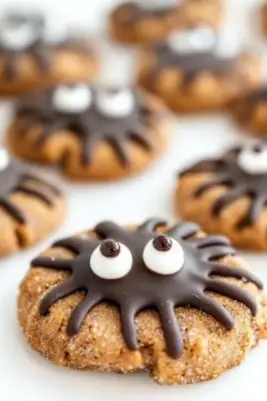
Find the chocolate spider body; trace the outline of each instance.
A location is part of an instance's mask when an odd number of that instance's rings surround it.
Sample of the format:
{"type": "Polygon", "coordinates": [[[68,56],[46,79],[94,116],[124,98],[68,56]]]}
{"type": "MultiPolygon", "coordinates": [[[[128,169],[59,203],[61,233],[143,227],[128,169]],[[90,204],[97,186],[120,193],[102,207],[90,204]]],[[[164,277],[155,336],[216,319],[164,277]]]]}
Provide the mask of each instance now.
{"type": "Polygon", "coordinates": [[[156,62],[149,75],[149,81],[148,85],[153,87],[158,77],[164,69],[174,68],[179,69],[182,71],[183,78],[185,83],[189,83],[191,81],[199,74],[203,72],[210,72],[216,74],[222,74],[226,73],[233,68],[235,58],[221,58],[212,51],[185,53],[174,52],[167,43],[162,43],[155,47],[156,62]]]}
{"type": "MultiPolygon", "coordinates": [[[[263,285],[249,273],[239,268],[234,268],[215,262],[219,258],[229,255],[234,255],[235,251],[225,237],[217,236],[211,236],[200,238],[193,237],[201,229],[193,223],[182,223],[163,233],[176,241],[184,254],[184,264],[177,273],[162,276],[149,270],[144,262],[144,248],[148,243],[158,237],[161,233],[155,231],[158,227],[167,224],[162,221],[155,219],[146,222],[134,231],[128,231],[113,223],[109,222],[100,223],[95,229],[98,239],[93,239],[72,237],[56,242],[53,246],[68,249],[74,253],[74,259],[60,259],[45,257],[40,257],[32,261],[32,267],[40,267],[58,270],[67,270],[70,274],[69,278],[44,296],[40,306],[40,314],[45,316],[54,303],[60,299],[81,290],[85,295],[84,299],[73,311],[68,323],[67,332],[69,336],[75,335],[79,330],[85,317],[94,306],[102,302],[111,302],[119,307],[121,319],[123,336],[128,347],[133,350],[138,349],[135,321],[136,314],[146,308],[153,308],[158,312],[165,336],[168,354],[175,359],[183,353],[183,340],[175,313],[175,307],[181,306],[199,309],[211,315],[227,329],[233,328],[234,324],[233,318],[223,305],[206,293],[208,291],[223,295],[243,303],[250,309],[254,316],[257,311],[257,304],[251,295],[241,288],[218,280],[213,276],[230,277],[252,282],[261,289],[263,285]],[[132,257],[132,268],[124,277],[110,281],[101,278],[92,271],[92,262],[91,256],[94,250],[110,238],[124,245],[130,250],[132,257]]],[[[169,249],[169,241],[155,240],[161,243],[160,247],[165,247],[164,252],[169,249]]]]}
{"type": "Polygon", "coordinates": [[[245,215],[238,223],[238,228],[241,229],[252,225],[256,220],[267,203],[267,173],[257,174],[251,174],[243,170],[238,163],[238,157],[243,148],[239,147],[226,153],[224,157],[218,159],[204,160],[181,173],[181,176],[197,173],[211,173],[212,177],[199,186],[195,192],[195,197],[199,197],[210,189],[220,186],[227,186],[227,192],[220,196],[215,201],[212,208],[212,212],[214,216],[218,216],[223,210],[225,208],[238,199],[244,197],[248,197],[250,201],[250,205],[245,215]]]}
{"type": "Polygon", "coordinates": [[[26,219],[23,212],[10,200],[10,196],[14,193],[20,193],[25,194],[40,200],[49,206],[52,206],[54,202],[54,198],[60,194],[57,188],[30,173],[20,164],[14,160],[11,160],[7,168],[0,172],[0,206],[18,222],[22,224],[26,223],[26,219]],[[29,182],[41,184],[48,190],[46,191],[41,188],[34,188],[29,182]]]}
{"type": "Polygon", "coordinates": [[[81,142],[81,159],[83,164],[90,165],[91,157],[95,145],[102,141],[107,142],[113,149],[121,163],[125,166],[129,165],[130,161],[127,143],[129,141],[136,143],[141,147],[149,151],[153,149],[153,144],[150,138],[145,131],[152,123],[154,115],[152,111],[142,100],[141,96],[135,93],[135,103],[133,109],[128,116],[116,118],[104,116],[97,108],[95,102],[96,92],[92,91],[93,100],[86,110],[76,113],[66,113],[56,110],[52,102],[52,92],[37,96],[29,103],[25,102],[20,105],[17,112],[18,117],[24,119],[21,128],[21,133],[26,135],[29,129],[36,124],[40,124],[44,127],[35,145],[40,147],[50,138],[60,130],[66,130],[77,136],[81,142]]]}

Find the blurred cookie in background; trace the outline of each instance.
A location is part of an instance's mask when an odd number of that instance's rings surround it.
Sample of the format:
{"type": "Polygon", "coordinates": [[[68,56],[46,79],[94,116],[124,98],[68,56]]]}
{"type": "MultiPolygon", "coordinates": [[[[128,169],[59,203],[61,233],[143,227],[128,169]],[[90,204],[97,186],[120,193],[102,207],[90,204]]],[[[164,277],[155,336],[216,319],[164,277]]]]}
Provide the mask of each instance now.
{"type": "Polygon", "coordinates": [[[53,184],[42,176],[23,164],[12,158],[5,148],[0,147],[0,223],[1,227],[0,236],[0,257],[2,257],[27,247],[31,246],[44,238],[62,223],[66,210],[66,206],[64,196],[55,183],[53,184]]]}
{"type": "Polygon", "coordinates": [[[265,85],[256,90],[251,92],[245,96],[237,100],[233,105],[231,109],[233,113],[234,118],[241,128],[245,129],[250,134],[262,137],[267,138],[267,86],[265,85]]]}
{"type": "Polygon", "coordinates": [[[164,152],[165,146],[168,142],[169,125],[168,120],[164,115],[165,110],[159,101],[137,90],[127,87],[92,87],[85,83],[75,83],[67,85],[61,85],[49,91],[31,95],[20,101],[17,107],[13,122],[9,130],[7,140],[12,151],[18,156],[27,160],[45,164],[60,164],[65,174],[72,179],[99,180],[119,179],[138,173],[147,167],[164,152]]]}
{"type": "Polygon", "coordinates": [[[58,20],[45,19],[43,14],[36,9],[32,10],[28,9],[24,11],[8,10],[0,16],[0,95],[15,95],[50,86],[54,84],[74,79],[89,79],[96,73],[98,64],[94,53],[90,46],[80,39],[70,37],[67,26],[58,20]]]}
{"type": "Polygon", "coordinates": [[[204,23],[216,29],[221,23],[223,12],[223,5],[221,0],[147,0],[141,1],[135,1],[126,2],[118,6],[112,13],[110,19],[110,28],[112,36],[117,40],[123,42],[137,44],[146,44],[160,41],[167,37],[173,30],[185,27],[191,24],[204,23]]]}
{"type": "Polygon", "coordinates": [[[249,52],[240,51],[236,44],[232,48],[225,38],[218,37],[210,27],[202,24],[192,26],[182,31],[177,31],[171,34],[168,39],[153,46],[140,51],[139,82],[142,87],[160,97],[174,112],[199,112],[223,109],[238,96],[258,86],[261,81],[261,64],[258,56],[249,52]]]}
{"type": "Polygon", "coordinates": [[[262,5],[260,9],[260,13],[261,29],[264,36],[267,36],[267,2],[265,1],[262,5]]]}

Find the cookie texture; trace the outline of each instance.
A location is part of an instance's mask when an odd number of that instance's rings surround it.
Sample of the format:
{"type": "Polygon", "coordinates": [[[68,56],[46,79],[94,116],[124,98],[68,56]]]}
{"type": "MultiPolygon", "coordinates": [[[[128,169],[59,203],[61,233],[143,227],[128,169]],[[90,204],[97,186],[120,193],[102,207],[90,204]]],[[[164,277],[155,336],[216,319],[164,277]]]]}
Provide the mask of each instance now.
{"type": "Polygon", "coordinates": [[[263,138],[267,137],[267,87],[261,87],[236,100],[232,106],[231,109],[236,122],[241,128],[246,130],[250,134],[263,138]]]}
{"type": "Polygon", "coordinates": [[[111,222],[101,222],[93,230],[57,242],[39,257],[32,261],[31,268],[21,284],[18,297],[18,313],[19,321],[29,345],[39,353],[57,364],[77,369],[129,373],[147,369],[159,384],[178,384],[193,383],[215,378],[225,371],[240,364],[249,352],[267,333],[266,299],[263,293],[261,282],[244,268],[244,262],[239,258],[227,238],[220,236],[206,236],[196,223],[181,223],[172,227],[160,219],[151,219],[137,227],[123,227],[111,222]]]}
{"type": "Polygon", "coordinates": [[[267,4],[265,1],[264,3],[260,9],[260,16],[261,26],[262,32],[264,36],[267,36],[267,4]]]}
{"type": "Polygon", "coordinates": [[[227,235],[234,244],[242,248],[258,250],[267,250],[267,211],[266,207],[267,201],[267,167],[266,160],[267,150],[266,143],[257,143],[252,145],[238,147],[231,149],[219,158],[203,160],[191,166],[180,173],[176,191],[177,197],[176,201],[180,215],[187,219],[193,219],[204,226],[205,231],[212,233],[221,233],[227,235]]]}
{"type": "Polygon", "coordinates": [[[261,79],[261,68],[259,59],[255,54],[243,53],[233,56],[221,56],[217,50],[216,38],[210,28],[198,26],[183,32],[177,32],[171,35],[167,41],[158,44],[149,50],[141,51],[140,57],[139,80],[140,85],[148,91],[157,95],[173,110],[179,112],[195,112],[217,110],[225,108],[235,99],[250,90],[259,86],[261,79]]]}
{"type": "Polygon", "coordinates": [[[45,237],[61,223],[65,214],[65,203],[64,198],[59,189],[34,173],[25,166],[10,157],[5,149],[0,148],[0,222],[1,226],[0,243],[0,257],[2,257],[26,247],[31,246],[45,237]]]}
{"type": "Polygon", "coordinates": [[[117,40],[128,43],[137,44],[149,44],[160,41],[167,37],[174,29],[182,29],[185,27],[196,24],[206,24],[216,29],[221,23],[223,11],[222,0],[203,0],[199,1],[193,0],[176,1],[170,0],[166,1],[150,1],[137,3],[131,2],[126,3],[119,6],[111,13],[110,22],[110,30],[113,37],[117,40]]]}
{"type": "Polygon", "coordinates": [[[164,109],[157,100],[137,90],[129,88],[109,89],[91,87],[86,84],[81,83],[70,85],[60,86],[51,91],[30,96],[19,103],[15,114],[14,122],[10,127],[7,139],[11,150],[18,156],[35,162],[47,164],[60,164],[65,174],[72,179],[95,180],[105,180],[121,178],[136,174],[143,170],[162,154],[168,141],[169,128],[164,115],[164,109]]]}
{"type": "Polygon", "coordinates": [[[15,11],[4,14],[0,23],[0,95],[14,95],[48,87],[58,83],[74,80],[90,79],[97,72],[98,66],[97,59],[92,49],[84,42],[78,39],[71,39],[66,29],[60,25],[60,21],[55,21],[51,27],[51,21],[45,21],[42,14],[36,13],[27,14],[15,11]]]}

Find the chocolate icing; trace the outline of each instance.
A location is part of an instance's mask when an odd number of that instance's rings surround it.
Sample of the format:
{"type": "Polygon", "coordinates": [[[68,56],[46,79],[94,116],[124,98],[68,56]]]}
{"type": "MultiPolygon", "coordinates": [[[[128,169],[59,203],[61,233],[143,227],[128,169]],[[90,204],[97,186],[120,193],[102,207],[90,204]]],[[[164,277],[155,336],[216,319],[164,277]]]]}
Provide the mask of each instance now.
{"type": "Polygon", "coordinates": [[[15,79],[18,75],[21,56],[25,54],[31,55],[41,72],[46,73],[52,68],[52,63],[55,50],[56,51],[64,49],[72,49],[81,52],[89,51],[84,45],[77,41],[69,39],[57,44],[48,44],[43,41],[41,36],[44,23],[44,18],[40,14],[32,15],[27,18],[22,15],[14,13],[10,13],[5,17],[15,23],[25,20],[28,21],[36,26],[36,37],[32,44],[26,48],[19,50],[14,50],[6,47],[0,42],[0,56],[4,56],[5,60],[3,72],[4,77],[11,79],[15,79]]]}
{"type": "Polygon", "coordinates": [[[166,8],[158,9],[146,9],[134,2],[130,2],[123,5],[119,9],[121,14],[120,15],[119,23],[127,27],[133,27],[141,21],[144,20],[148,20],[151,18],[161,18],[169,15],[173,15],[173,12],[180,12],[180,6],[170,7],[166,6],[166,8]]]}
{"type": "Polygon", "coordinates": [[[136,143],[141,147],[150,152],[154,147],[153,138],[146,132],[148,127],[153,128],[157,118],[158,113],[154,113],[140,93],[136,91],[134,92],[135,100],[135,106],[131,113],[126,117],[114,118],[104,116],[97,108],[95,100],[96,91],[91,88],[93,96],[93,102],[84,112],[78,113],[63,113],[56,110],[53,105],[52,100],[52,92],[48,92],[41,94],[33,95],[18,105],[17,113],[17,117],[23,120],[21,123],[21,134],[26,136],[29,129],[36,124],[42,124],[43,129],[36,142],[36,146],[40,147],[51,137],[55,135],[61,130],[65,130],[70,131],[78,137],[81,142],[81,157],[82,163],[86,165],[90,164],[92,152],[97,143],[101,141],[107,142],[113,149],[123,166],[128,166],[130,163],[130,156],[128,151],[127,142],[130,141],[136,143]]]}
{"type": "MultiPolygon", "coordinates": [[[[236,228],[241,229],[254,224],[259,215],[267,203],[267,174],[250,174],[239,167],[237,160],[238,156],[242,149],[241,146],[232,149],[222,156],[221,158],[204,160],[183,171],[180,175],[184,176],[197,173],[211,173],[212,177],[208,178],[204,183],[200,184],[195,193],[195,197],[199,197],[208,190],[220,186],[227,186],[227,192],[220,196],[215,200],[212,209],[213,216],[219,216],[223,209],[241,197],[248,197],[250,201],[250,205],[246,213],[238,223],[236,228]]],[[[254,149],[255,154],[259,152],[259,144],[254,149]]]]}
{"type": "Polygon", "coordinates": [[[26,167],[11,158],[8,167],[4,170],[0,171],[0,207],[3,209],[17,221],[22,224],[27,223],[26,218],[23,212],[9,197],[14,193],[20,193],[28,195],[37,199],[44,203],[50,207],[54,204],[55,197],[59,195],[60,191],[52,185],[30,173],[26,167]],[[47,189],[30,185],[30,181],[34,184],[41,184],[47,189]]]}
{"type": "Polygon", "coordinates": [[[225,74],[234,67],[235,58],[228,58],[217,56],[213,50],[209,51],[185,54],[176,52],[165,42],[157,45],[154,48],[156,59],[155,65],[152,69],[149,74],[147,85],[153,87],[162,70],[170,68],[176,68],[182,71],[184,83],[189,82],[202,72],[210,72],[214,74],[225,74]]]}
{"type": "Polygon", "coordinates": [[[32,267],[40,267],[58,270],[64,270],[70,273],[69,277],[46,294],[41,301],[40,314],[45,317],[51,308],[58,300],[78,291],[85,292],[84,298],[72,312],[67,327],[67,335],[72,336],[78,332],[86,316],[94,306],[102,302],[111,302],[119,307],[123,334],[127,346],[133,350],[138,349],[138,345],[135,321],[136,314],[146,308],[152,308],[158,312],[166,340],[167,351],[171,357],[176,358],[183,353],[183,341],[175,311],[175,307],[189,307],[202,310],[212,316],[227,329],[232,329],[234,325],[233,317],[221,303],[205,291],[216,293],[241,302],[249,308],[254,316],[257,312],[257,303],[253,296],[238,286],[219,280],[214,276],[225,277],[233,277],[240,280],[254,283],[261,290],[263,285],[249,272],[239,268],[230,267],[215,260],[228,255],[234,255],[235,251],[227,239],[221,236],[208,236],[196,239],[195,234],[199,232],[200,227],[193,223],[181,223],[168,230],[165,234],[177,240],[180,244],[185,254],[185,260],[184,265],[178,273],[163,276],[151,272],[145,265],[142,257],[144,248],[149,241],[160,234],[155,231],[161,226],[166,226],[166,222],[156,219],[151,219],[143,224],[137,229],[129,231],[111,222],[102,222],[94,228],[98,238],[84,238],[71,237],[55,242],[54,247],[61,247],[69,250],[74,253],[73,259],[58,259],[54,257],[40,257],[32,261],[32,267]],[[130,249],[133,259],[133,266],[128,274],[120,279],[110,281],[100,278],[94,274],[90,268],[90,257],[95,248],[109,237],[124,244],[130,249]]]}

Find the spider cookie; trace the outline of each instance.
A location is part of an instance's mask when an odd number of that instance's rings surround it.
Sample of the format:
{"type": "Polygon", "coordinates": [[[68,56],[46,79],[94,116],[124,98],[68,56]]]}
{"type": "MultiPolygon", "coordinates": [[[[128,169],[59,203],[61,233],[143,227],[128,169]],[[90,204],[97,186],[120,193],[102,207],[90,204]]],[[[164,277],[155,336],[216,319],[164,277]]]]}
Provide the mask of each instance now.
{"type": "Polygon", "coordinates": [[[251,145],[233,148],[217,159],[207,159],[195,164],[181,172],[177,187],[177,194],[178,210],[183,218],[191,219],[203,225],[205,231],[213,233],[220,233],[228,236],[235,245],[243,248],[259,250],[267,250],[267,164],[267,143],[258,143],[251,145]]]}
{"type": "Polygon", "coordinates": [[[61,164],[65,174],[74,179],[94,179],[103,180],[121,178],[137,173],[145,168],[162,153],[167,141],[168,131],[165,120],[162,116],[163,108],[156,100],[134,89],[128,88],[111,89],[103,88],[93,88],[84,83],[60,86],[51,91],[33,95],[21,101],[17,109],[15,120],[9,131],[8,141],[15,154],[25,159],[46,164],[61,164]]]}
{"type": "Polygon", "coordinates": [[[265,86],[253,91],[234,102],[232,109],[234,118],[241,128],[243,128],[255,135],[261,137],[267,137],[267,87],[265,86]]]}
{"type": "Polygon", "coordinates": [[[37,12],[25,14],[22,11],[18,12],[9,12],[3,15],[0,21],[0,95],[7,95],[17,94],[34,90],[49,86],[53,84],[63,82],[74,79],[88,79],[95,74],[96,68],[96,59],[91,49],[80,42],[70,38],[65,26],[60,25],[60,21],[45,21],[42,15],[37,12]]]}
{"type": "Polygon", "coordinates": [[[148,369],[156,381],[162,384],[179,384],[192,383],[215,378],[225,371],[240,364],[245,358],[249,350],[257,344],[267,333],[267,310],[261,282],[244,268],[241,259],[235,256],[236,251],[224,236],[206,236],[196,224],[186,222],[170,227],[160,220],[152,219],[137,227],[125,228],[111,222],[100,223],[92,231],[58,241],[41,256],[32,261],[31,268],[21,284],[18,299],[18,317],[27,340],[31,347],[57,364],[77,369],[121,372],[128,373],[148,369]]]}
{"type": "Polygon", "coordinates": [[[222,4],[221,0],[203,0],[199,1],[193,0],[146,0],[148,1],[128,2],[118,6],[111,15],[111,19],[110,23],[112,36],[119,41],[137,44],[141,44],[157,42],[163,40],[167,36],[175,29],[180,29],[192,24],[203,23],[215,28],[220,24],[222,15],[222,4]]]}
{"type": "Polygon", "coordinates": [[[4,148],[0,148],[0,223],[1,227],[0,236],[0,257],[4,256],[25,247],[31,246],[45,237],[62,222],[65,212],[65,202],[63,196],[56,186],[49,183],[42,178],[32,173],[30,169],[13,159],[4,148]]]}
{"type": "Polygon", "coordinates": [[[193,27],[183,31],[173,33],[166,41],[155,45],[152,49],[141,52],[139,74],[139,83],[147,90],[161,97],[172,110],[180,112],[188,112],[207,111],[225,108],[235,98],[259,85],[261,79],[260,62],[256,55],[248,53],[242,53],[229,56],[219,51],[218,39],[212,30],[205,25],[193,27]]]}

